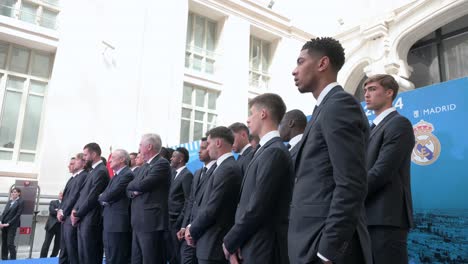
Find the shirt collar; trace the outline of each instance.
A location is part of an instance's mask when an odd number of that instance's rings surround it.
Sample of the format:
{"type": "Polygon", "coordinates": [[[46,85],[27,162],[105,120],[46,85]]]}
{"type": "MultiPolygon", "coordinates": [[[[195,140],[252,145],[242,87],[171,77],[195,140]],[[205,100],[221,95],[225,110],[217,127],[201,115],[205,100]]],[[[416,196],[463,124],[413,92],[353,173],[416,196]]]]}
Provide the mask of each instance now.
{"type": "Polygon", "coordinates": [[[92,165],[92,169],[95,169],[96,167],[97,166],[101,163],[103,163],[102,159],[101,161],[100,159],[99,161],[93,164],[92,165]]]}
{"type": "Polygon", "coordinates": [[[376,126],[386,117],[391,113],[397,110],[396,109],[395,107],[391,107],[387,109],[380,113],[373,121],[373,122],[376,126]]]}
{"type": "Polygon", "coordinates": [[[265,145],[267,142],[276,137],[280,137],[279,131],[278,130],[274,130],[267,133],[261,138],[259,143],[261,147],[265,145]]]}
{"type": "Polygon", "coordinates": [[[76,173],[71,176],[74,177],[81,173],[84,169],[82,169],[76,173]]]}
{"type": "Polygon", "coordinates": [[[219,157],[216,161],[217,167],[219,167],[222,162],[228,158],[232,156],[233,156],[232,152],[228,152],[224,154],[219,157]]]}
{"type": "Polygon", "coordinates": [[[242,155],[249,146],[250,148],[251,144],[249,143],[243,147],[239,154],[242,155]]]}
{"type": "Polygon", "coordinates": [[[180,167],[180,168],[176,170],[177,174],[179,174],[182,170],[186,168],[186,166],[184,166],[180,167]]]}
{"type": "Polygon", "coordinates": [[[159,151],[158,153],[151,157],[147,162],[149,165],[153,159],[158,155],[159,155],[159,151]]]}
{"type": "Polygon", "coordinates": [[[119,174],[123,169],[127,167],[128,166],[124,166],[117,171],[115,171],[115,175],[119,174]]]}
{"type": "Polygon", "coordinates": [[[317,100],[316,105],[319,106],[327,94],[335,87],[339,85],[337,82],[333,82],[333,83],[328,84],[322,91],[319,96],[319,97],[315,99],[317,100]]]}
{"type": "Polygon", "coordinates": [[[216,163],[216,160],[213,160],[211,161],[203,167],[206,167],[208,171],[213,165],[214,164],[216,163]]]}
{"type": "Polygon", "coordinates": [[[289,148],[292,149],[302,138],[303,134],[299,134],[294,137],[290,139],[289,143],[291,147],[289,148]]]}

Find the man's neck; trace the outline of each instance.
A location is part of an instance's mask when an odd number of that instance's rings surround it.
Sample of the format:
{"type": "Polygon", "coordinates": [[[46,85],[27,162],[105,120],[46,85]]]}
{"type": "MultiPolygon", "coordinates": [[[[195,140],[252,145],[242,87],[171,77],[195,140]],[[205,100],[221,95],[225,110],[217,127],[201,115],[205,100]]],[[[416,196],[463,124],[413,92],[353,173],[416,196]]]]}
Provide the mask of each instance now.
{"type": "Polygon", "coordinates": [[[316,100],[317,100],[321,93],[326,87],[328,85],[334,82],[337,82],[337,79],[335,75],[334,77],[326,78],[321,79],[317,85],[318,88],[312,92],[313,95],[316,100]]]}
{"type": "Polygon", "coordinates": [[[258,136],[259,136],[260,139],[264,137],[263,136],[272,131],[278,130],[278,126],[273,124],[265,123],[262,128],[261,131],[258,136]]]}
{"type": "Polygon", "coordinates": [[[375,115],[376,117],[380,115],[383,112],[388,109],[392,107],[392,104],[390,103],[379,109],[374,110],[375,115]]]}
{"type": "Polygon", "coordinates": [[[144,156],[144,161],[147,162],[152,158],[158,154],[159,153],[154,152],[154,153],[152,152],[147,154],[149,155],[145,157],[144,156]]]}
{"type": "Polygon", "coordinates": [[[93,166],[100,161],[102,161],[100,157],[92,161],[92,164],[93,166]]]}
{"type": "Polygon", "coordinates": [[[204,164],[206,166],[211,162],[214,160],[207,160],[209,161],[205,161],[204,164]]]}

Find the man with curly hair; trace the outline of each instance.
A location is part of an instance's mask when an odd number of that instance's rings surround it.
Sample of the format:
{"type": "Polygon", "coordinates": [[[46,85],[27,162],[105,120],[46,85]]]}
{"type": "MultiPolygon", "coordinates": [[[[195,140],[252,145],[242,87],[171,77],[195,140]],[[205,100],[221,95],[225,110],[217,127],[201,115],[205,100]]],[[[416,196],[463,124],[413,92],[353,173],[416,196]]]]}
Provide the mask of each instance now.
{"type": "Polygon", "coordinates": [[[369,235],[366,226],[364,203],[367,190],[367,174],[365,160],[366,147],[369,131],[367,119],[359,103],[336,82],[338,73],[345,61],[344,49],[338,41],[332,38],[326,37],[309,40],[303,47],[297,59],[297,66],[292,73],[297,87],[300,93],[311,93],[317,101],[311,119],[307,125],[302,139],[298,146],[298,153],[295,162],[295,184],[291,203],[288,242],[290,263],[298,264],[307,263],[338,263],[355,264],[372,263],[369,235]]]}

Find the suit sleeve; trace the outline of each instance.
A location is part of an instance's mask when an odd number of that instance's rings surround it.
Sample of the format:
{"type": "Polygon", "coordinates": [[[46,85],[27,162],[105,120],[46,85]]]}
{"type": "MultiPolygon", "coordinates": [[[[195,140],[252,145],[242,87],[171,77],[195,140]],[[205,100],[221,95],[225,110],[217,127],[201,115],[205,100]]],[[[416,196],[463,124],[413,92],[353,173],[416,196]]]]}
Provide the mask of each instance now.
{"type": "Polygon", "coordinates": [[[129,191],[135,191],[144,193],[146,192],[150,192],[159,184],[167,181],[170,176],[170,167],[168,162],[160,160],[149,168],[146,176],[139,180],[133,181],[129,185],[127,189],[129,191]]]}
{"type": "Polygon", "coordinates": [[[190,195],[188,200],[182,211],[184,216],[181,227],[184,228],[189,224],[189,221],[193,205],[195,197],[195,189],[196,187],[194,183],[195,181],[196,176],[198,180],[201,173],[201,170],[199,170],[195,172],[192,183],[190,195]]]}
{"type": "Polygon", "coordinates": [[[120,199],[120,197],[124,196],[126,192],[126,189],[128,185],[134,178],[134,174],[130,172],[122,176],[124,177],[119,177],[118,181],[115,185],[114,183],[112,189],[110,188],[106,188],[106,189],[99,198],[99,201],[104,202],[111,204],[120,199]]]}
{"type": "Polygon", "coordinates": [[[350,241],[356,229],[367,192],[367,174],[365,165],[366,149],[366,145],[368,138],[367,128],[361,108],[351,96],[343,96],[335,101],[326,105],[321,111],[324,122],[321,122],[322,133],[328,148],[329,156],[333,171],[333,178],[335,185],[330,206],[329,213],[325,221],[325,225],[322,231],[322,236],[319,242],[318,252],[324,257],[333,261],[347,245],[347,242],[350,241]]]}
{"type": "Polygon", "coordinates": [[[56,209],[58,209],[57,201],[55,200],[54,200],[50,202],[49,209],[49,215],[54,216],[52,217],[56,217],[57,216],[57,212],[56,209]]]}
{"type": "Polygon", "coordinates": [[[88,193],[87,197],[83,201],[82,203],[75,206],[76,212],[77,217],[81,218],[97,206],[99,206],[98,199],[99,195],[103,192],[107,185],[109,181],[109,177],[106,169],[101,169],[94,175],[91,174],[87,177],[94,177],[91,187],[91,189],[88,193]]]}
{"type": "Polygon", "coordinates": [[[227,174],[221,175],[212,175],[206,185],[206,191],[209,187],[211,183],[212,185],[211,193],[209,197],[203,197],[208,199],[206,206],[204,206],[202,210],[199,211],[196,217],[191,224],[190,231],[191,235],[195,241],[199,239],[206,231],[206,230],[216,222],[216,219],[222,209],[223,203],[223,198],[225,194],[229,193],[228,189],[236,185],[232,183],[235,178],[235,173],[231,170],[224,172],[227,174]]]}
{"type": "Polygon", "coordinates": [[[8,224],[15,223],[17,220],[18,222],[20,218],[24,208],[24,201],[23,199],[19,199],[18,202],[18,208],[15,215],[8,221],[8,224]]]}
{"type": "Polygon", "coordinates": [[[87,178],[89,174],[87,172],[85,175],[81,175],[80,179],[81,180],[77,183],[79,187],[78,188],[72,197],[68,197],[66,201],[67,202],[62,202],[61,208],[63,211],[65,217],[68,217],[71,213],[72,210],[79,198],[80,194],[80,192],[83,188],[87,178]]]}
{"type": "MultiPolygon", "coordinates": [[[[249,202],[246,208],[245,212],[235,224],[224,238],[224,242],[227,249],[230,253],[234,253],[239,248],[254,234],[265,221],[268,221],[268,216],[274,210],[275,204],[267,201],[273,201],[279,190],[280,190],[281,178],[289,175],[289,167],[284,165],[289,162],[288,156],[280,148],[267,149],[261,154],[262,162],[260,162],[256,172],[256,187],[251,195],[249,202]]],[[[243,175],[246,177],[251,174],[243,175]]]]}
{"type": "Polygon", "coordinates": [[[191,192],[191,188],[193,180],[193,176],[192,173],[187,173],[184,177],[182,184],[183,191],[184,193],[184,204],[181,213],[180,213],[176,222],[176,226],[181,226],[184,219],[185,210],[188,205],[190,197],[191,192]]]}
{"type": "Polygon", "coordinates": [[[414,147],[414,136],[412,127],[409,121],[405,118],[401,118],[395,117],[393,123],[386,126],[384,132],[383,142],[379,152],[378,157],[372,168],[368,172],[368,196],[370,196],[381,189],[387,184],[391,182],[401,166],[400,165],[407,156],[405,154],[410,153],[412,148],[414,147]]]}

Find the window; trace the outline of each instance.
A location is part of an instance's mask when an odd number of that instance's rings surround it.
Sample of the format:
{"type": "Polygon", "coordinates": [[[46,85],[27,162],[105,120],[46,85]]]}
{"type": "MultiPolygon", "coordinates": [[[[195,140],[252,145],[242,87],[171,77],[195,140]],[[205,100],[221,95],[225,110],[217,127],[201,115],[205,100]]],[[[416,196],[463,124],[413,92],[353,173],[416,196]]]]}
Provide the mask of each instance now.
{"type": "Polygon", "coordinates": [[[21,20],[25,22],[38,25],[46,28],[55,29],[56,27],[56,19],[59,13],[58,0],[0,0],[0,15],[10,17],[21,20]]]}
{"type": "Polygon", "coordinates": [[[195,86],[185,83],[183,89],[182,108],[181,121],[180,142],[184,143],[198,140],[204,136],[207,131],[216,126],[216,121],[217,117],[216,110],[216,105],[218,96],[218,92],[195,86]]]}
{"type": "Polygon", "coordinates": [[[359,83],[354,94],[354,96],[359,102],[363,102],[365,98],[363,97],[365,96],[364,91],[364,84],[368,77],[365,74],[364,76],[359,83]]]}
{"type": "Polygon", "coordinates": [[[215,70],[215,64],[216,58],[215,54],[216,46],[216,36],[217,22],[193,13],[189,13],[188,20],[186,42],[186,46],[185,67],[192,70],[209,74],[213,74],[215,70]]]}
{"type": "Polygon", "coordinates": [[[53,62],[53,56],[54,55],[6,43],[0,42],[0,160],[9,160],[27,162],[34,162],[36,157],[36,153],[44,100],[51,71],[53,62]]]}
{"type": "Polygon", "coordinates": [[[420,87],[432,84],[463,77],[468,76],[468,63],[465,58],[468,56],[468,25],[468,15],[456,20],[444,26],[429,34],[414,44],[411,48],[408,54],[408,64],[413,68],[413,72],[409,80],[414,83],[415,87],[420,87]]]}
{"type": "Polygon", "coordinates": [[[270,78],[269,74],[270,58],[270,43],[264,40],[259,39],[255,37],[251,36],[250,39],[250,44],[249,77],[249,81],[250,87],[256,90],[264,90],[268,89],[268,83],[270,78]]]}

